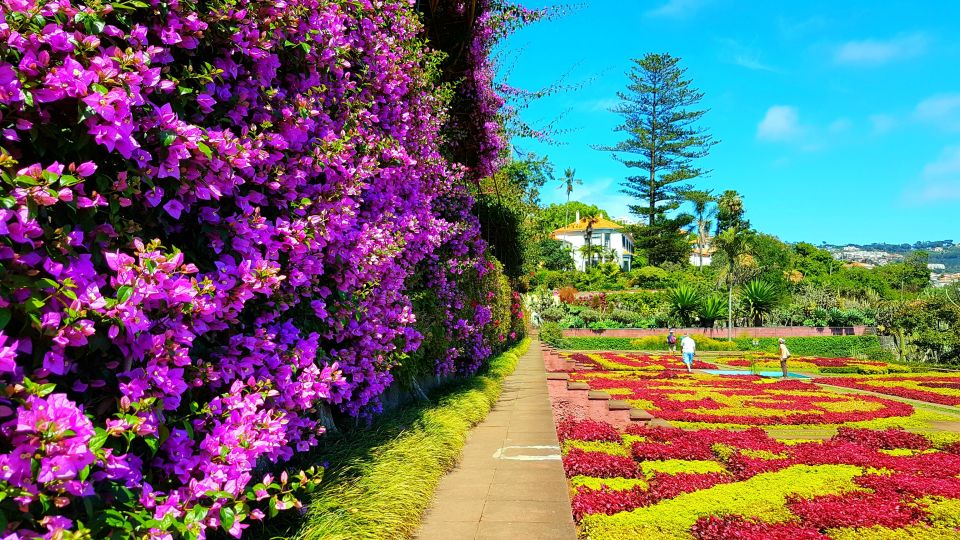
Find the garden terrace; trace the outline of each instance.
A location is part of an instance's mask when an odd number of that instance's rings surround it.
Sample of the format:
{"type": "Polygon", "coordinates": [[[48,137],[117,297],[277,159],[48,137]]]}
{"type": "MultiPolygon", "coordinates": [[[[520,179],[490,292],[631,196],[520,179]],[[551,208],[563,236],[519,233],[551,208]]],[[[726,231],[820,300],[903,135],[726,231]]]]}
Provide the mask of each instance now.
{"type": "MultiPolygon", "coordinates": [[[[580,368],[564,374],[567,391],[553,391],[563,463],[570,482],[572,511],[581,536],[593,540],[637,538],[716,540],[731,538],[771,539],[956,538],[960,533],[956,516],[960,509],[960,414],[892,396],[888,398],[854,388],[838,389],[816,384],[836,379],[820,377],[806,381],[682,372],[657,367],[664,357],[615,352],[571,353],[580,368]],[[636,421],[623,421],[613,410],[613,403],[624,403],[646,415],[630,415],[636,421]],[[578,403],[577,388],[590,398],[578,403]],[[594,401],[604,394],[609,401],[594,401]]],[[[916,384],[927,383],[926,390],[953,394],[954,377],[949,375],[877,376],[836,377],[860,385],[903,378],[916,384]]],[[[848,359],[813,359],[810,365],[848,367],[861,361],[848,359]]]]}
{"type": "Polygon", "coordinates": [[[906,375],[865,377],[826,377],[817,379],[818,383],[844,387],[944,405],[956,406],[960,405],[960,374],[952,373],[938,374],[906,375]]]}

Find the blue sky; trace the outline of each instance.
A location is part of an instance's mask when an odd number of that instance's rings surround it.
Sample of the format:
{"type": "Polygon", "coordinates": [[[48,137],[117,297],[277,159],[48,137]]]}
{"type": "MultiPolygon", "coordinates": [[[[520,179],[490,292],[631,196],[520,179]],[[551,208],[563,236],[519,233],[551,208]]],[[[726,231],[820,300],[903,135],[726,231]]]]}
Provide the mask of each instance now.
{"type": "MultiPolygon", "coordinates": [[[[743,193],[748,217],[756,228],[787,240],[836,243],[907,242],[960,238],[960,2],[856,1],[773,2],[721,0],[588,0],[567,16],[522,29],[503,43],[498,52],[501,78],[515,87],[537,89],[559,82],[587,82],[582,88],[541,100],[522,113],[535,127],[560,118],[559,147],[531,141],[514,141],[524,149],[548,155],[559,171],[572,166],[586,183],[575,189],[572,198],[601,206],[616,216],[626,214],[628,201],[617,186],[631,171],[592,146],[616,143],[619,116],[608,111],[625,83],[631,60],[649,52],[666,52],[681,57],[688,76],[704,94],[705,124],[720,142],[700,164],[713,172],[697,183],[700,188],[735,189],[743,193]]],[[[545,203],[564,201],[564,191],[547,185],[542,196],[545,203]]],[[[541,7],[552,2],[522,0],[527,7],[541,7]]]]}

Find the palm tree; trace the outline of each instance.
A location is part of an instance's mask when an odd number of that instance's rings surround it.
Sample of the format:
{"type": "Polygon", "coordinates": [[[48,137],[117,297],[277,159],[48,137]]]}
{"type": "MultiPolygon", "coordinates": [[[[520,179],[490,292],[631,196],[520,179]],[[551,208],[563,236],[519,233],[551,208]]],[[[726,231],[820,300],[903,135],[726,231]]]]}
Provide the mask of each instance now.
{"type": "Polygon", "coordinates": [[[712,190],[686,190],[680,193],[686,201],[691,203],[694,209],[698,256],[698,266],[701,271],[703,266],[702,257],[703,252],[710,247],[710,231],[712,224],[712,219],[717,215],[717,207],[710,204],[718,201],[713,195],[712,190]]]}
{"type": "Polygon", "coordinates": [[[736,280],[736,267],[741,256],[746,254],[750,251],[751,239],[751,234],[749,230],[743,229],[737,224],[719,233],[714,239],[714,247],[720,252],[724,253],[727,258],[726,281],[728,292],[728,341],[732,341],[732,305],[733,290],[736,280]]]}
{"type": "Polygon", "coordinates": [[[594,252],[592,244],[593,225],[599,221],[599,215],[592,213],[588,213],[580,218],[586,221],[586,227],[584,231],[585,246],[584,246],[583,251],[587,256],[585,262],[584,271],[588,270],[593,258],[594,252]]]}
{"type": "Polygon", "coordinates": [[[780,294],[776,287],[772,284],[761,279],[754,279],[745,285],[743,291],[743,298],[748,308],[749,317],[753,325],[762,325],[764,316],[769,314],[776,306],[780,299],[780,294]]]}
{"type": "Polygon", "coordinates": [[[575,178],[575,170],[568,168],[564,171],[564,177],[562,180],[563,184],[559,188],[566,188],[567,201],[565,218],[565,222],[569,224],[569,207],[570,197],[575,185],[583,185],[583,180],[575,178]]]}

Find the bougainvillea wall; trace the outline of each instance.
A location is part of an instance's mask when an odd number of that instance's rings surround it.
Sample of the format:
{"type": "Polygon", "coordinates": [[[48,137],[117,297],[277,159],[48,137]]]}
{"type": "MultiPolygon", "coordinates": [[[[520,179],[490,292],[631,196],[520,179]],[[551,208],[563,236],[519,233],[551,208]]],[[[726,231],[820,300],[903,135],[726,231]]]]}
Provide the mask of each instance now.
{"type": "MultiPolygon", "coordinates": [[[[519,303],[507,300],[494,261],[487,260],[461,165],[442,158],[441,130],[446,120],[435,54],[423,46],[423,28],[410,2],[358,0],[232,1],[129,0],[107,4],[69,0],[10,0],[0,4],[0,472],[0,502],[7,532],[24,537],[90,529],[92,536],[202,537],[216,527],[239,537],[249,521],[297,504],[291,492],[309,476],[253,477],[258,464],[282,461],[310,448],[322,433],[318,409],[328,405],[353,416],[377,410],[378,397],[392,381],[391,368],[422,345],[410,296],[423,289],[433,293],[446,346],[436,358],[436,373],[469,373],[521,328],[519,303]]],[[[493,153],[485,147],[481,169],[488,170],[493,153]]],[[[468,87],[491,84],[479,75],[468,87]]]]}

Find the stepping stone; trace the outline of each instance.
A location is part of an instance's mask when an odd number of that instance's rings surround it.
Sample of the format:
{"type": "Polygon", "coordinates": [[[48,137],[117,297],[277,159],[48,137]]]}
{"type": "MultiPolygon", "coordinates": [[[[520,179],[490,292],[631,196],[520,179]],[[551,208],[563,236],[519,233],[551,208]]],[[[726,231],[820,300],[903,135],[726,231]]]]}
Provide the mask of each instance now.
{"type": "Polygon", "coordinates": [[[624,400],[615,400],[611,399],[608,404],[608,409],[612,411],[616,411],[629,410],[632,408],[628,402],[624,400]]]}
{"type": "Polygon", "coordinates": [[[585,382],[567,382],[567,390],[590,390],[589,384],[585,382]]]}
{"type": "Polygon", "coordinates": [[[588,400],[610,400],[611,398],[607,392],[603,391],[594,391],[592,390],[588,392],[588,400]]]}
{"type": "Polygon", "coordinates": [[[569,380],[569,373],[557,372],[547,373],[546,380],[569,380]]]}
{"type": "Polygon", "coordinates": [[[648,422],[655,418],[649,413],[641,409],[630,409],[630,417],[631,421],[635,421],[648,422]]]}

